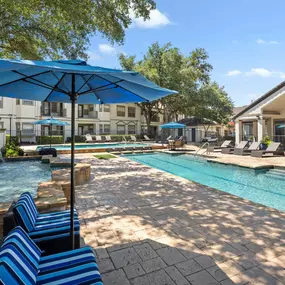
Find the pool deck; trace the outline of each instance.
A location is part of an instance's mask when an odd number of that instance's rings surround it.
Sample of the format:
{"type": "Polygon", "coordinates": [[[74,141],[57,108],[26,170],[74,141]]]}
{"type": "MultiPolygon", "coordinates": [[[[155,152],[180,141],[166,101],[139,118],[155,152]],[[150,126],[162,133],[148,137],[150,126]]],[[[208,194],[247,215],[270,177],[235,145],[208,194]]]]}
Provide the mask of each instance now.
{"type": "Polygon", "coordinates": [[[76,187],[76,202],[81,224],[81,233],[86,243],[92,246],[96,251],[100,271],[105,285],[180,285],[249,284],[253,285],[266,284],[280,285],[285,283],[285,213],[280,212],[225,193],[123,158],[104,160],[95,159],[91,154],[78,154],[75,158],[85,163],[91,163],[91,183],[76,187]]]}

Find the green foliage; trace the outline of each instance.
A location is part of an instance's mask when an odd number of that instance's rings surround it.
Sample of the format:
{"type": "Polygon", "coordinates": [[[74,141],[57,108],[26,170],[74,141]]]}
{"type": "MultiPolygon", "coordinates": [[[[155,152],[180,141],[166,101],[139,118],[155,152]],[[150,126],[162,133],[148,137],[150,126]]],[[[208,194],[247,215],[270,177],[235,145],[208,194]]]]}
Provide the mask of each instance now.
{"type": "Polygon", "coordinates": [[[60,1],[56,0],[44,0],[40,1],[36,0],[21,0],[13,1],[3,0],[0,6],[0,56],[10,58],[40,59],[45,58],[57,59],[62,57],[71,58],[77,57],[87,59],[87,51],[90,36],[99,33],[112,42],[123,43],[124,35],[124,31],[131,23],[131,16],[141,17],[145,19],[149,18],[150,11],[155,8],[155,2],[152,0],[132,0],[108,1],[104,0],[100,1],[84,0],[79,1],[69,0],[60,1]]]}
{"type": "Polygon", "coordinates": [[[207,62],[208,58],[208,54],[204,49],[200,48],[194,50],[187,56],[183,55],[179,49],[174,47],[169,43],[161,46],[157,43],[153,43],[149,48],[143,59],[136,62],[134,56],[126,56],[122,54],[118,57],[123,68],[136,70],[146,76],[146,77],[160,86],[179,91],[178,95],[167,96],[161,100],[148,103],[143,103],[137,104],[140,106],[145,117],[149,134],[151,120],[155,110],[164,114],[164,122],[177,119],[179,114],[184,114],[190,107],[195,108],[195,106],[200,104],[200,100],[191,94],[197,94],[197,91],[201,86],[210,82],[210,73],[213,67],[207,62]],[[186,99],[190,97],[194,98],[193,102],[186,99]]]}
{"type": "Polygon", "coordinates": [[[109,154],[97,154],[93,156],[99,159],[109,159],[116,158],[116,156],[109,154]]]}
{"type": "Polygon", "coordinates": [[[36,138],[37,144],[50,144],[51,141],[51,144],[60,144],[64,143],[64,139],[63,136],[52,136],[50,139],[50,136],[37,136],[36,138]]]}
{"type": "MultiPolygon", "coordinates": [[[[12,141],[15,145],[19,145],[20,140],[18,136],[12,136],[11,139],[11,143],[12,141]]],[[[10,141],[10,135],[8,134],[6,134],[6,143],[9,143],[10,141]]]]}
{"type": "Polygon", "coordinates": [[[272,141],[270,137],[271,136],[264,136],[262,140],[261,139],[261,143],[265,145],[267,148],[269,145],[272,141]]]}
{"type": "Polygon", "coordinates": [[[5,157],[11,157],[22,156],[24,155],[24,151],[19,146],[12,142],[11,143],[7,142],[5,146],[1,148],[2,156],[5,157]]]}

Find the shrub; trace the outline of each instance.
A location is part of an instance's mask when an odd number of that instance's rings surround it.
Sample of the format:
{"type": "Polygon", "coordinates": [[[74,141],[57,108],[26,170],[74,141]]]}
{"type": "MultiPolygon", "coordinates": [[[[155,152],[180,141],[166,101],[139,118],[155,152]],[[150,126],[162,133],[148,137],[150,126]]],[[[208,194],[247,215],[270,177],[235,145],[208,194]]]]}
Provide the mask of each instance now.
{"type": "Polygon", "coordinates": [[[8,142],[1,150],[3,158],[4,157],[11,157],[22,156],[24,155],[24,151],[18,146],[13,143],[14,142],[10,143],[8,142]]]}
{"type": "Polygon", "coordinates": [[[50,144],[51,141],[51,144],[60,144],[64,143],[64,139],[63,136],[52,136],[50,139],[50,136],[37,136],[36,138],[37,144],[50,144]]]}
{"type": "MultiPolygon", "coordinates": [[[[12,136],[11,138],[11,142],[18,146],[20,144],[20,140],[18,136],[12,136]]],[[[6,134],[6,143],[10,143],[10,135],[8,134],[6,134]]]]}
{"type": "Polygon", "coordinates": [[[262,140],[261,139],[261,143],[267,147],[269,146],[269,145],[272,141],[269,136],[264,136],[262,140]]]}

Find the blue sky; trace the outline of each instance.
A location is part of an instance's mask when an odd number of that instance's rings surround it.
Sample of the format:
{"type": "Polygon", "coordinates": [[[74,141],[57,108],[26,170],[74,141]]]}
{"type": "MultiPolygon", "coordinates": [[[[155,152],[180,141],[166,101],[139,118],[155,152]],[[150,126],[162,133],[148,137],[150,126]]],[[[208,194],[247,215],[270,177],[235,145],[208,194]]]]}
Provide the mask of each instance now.
{"type": "Polygon", "coordinates": [[[123,52],[129,55],[135,55],[140,59],[150,45],[156,41],[162,44],[170,42],[185,54],[189,53],[197,47],[205,48],[209,54],[209,61],[213,66],[212,79],[217,81],[220,85],[224,85],[226,90],[233,100],[237,107],[249,103],[263,94],[285,79],[284,51],[285,45],[285,27],[284,16],[285,4],[284,0],[241,0],[237,1],[225,0],[206,0],[202,1],[182,0],[157,0],[157,10],[152,12],[151,19],[147,22],[134,18],[132,27],[127,30],[124,46],[111,46],[107,40],[97,36],[91,39],[89,63],[114,68],[120,67],[117,58],[118,52],[123,52]]]}

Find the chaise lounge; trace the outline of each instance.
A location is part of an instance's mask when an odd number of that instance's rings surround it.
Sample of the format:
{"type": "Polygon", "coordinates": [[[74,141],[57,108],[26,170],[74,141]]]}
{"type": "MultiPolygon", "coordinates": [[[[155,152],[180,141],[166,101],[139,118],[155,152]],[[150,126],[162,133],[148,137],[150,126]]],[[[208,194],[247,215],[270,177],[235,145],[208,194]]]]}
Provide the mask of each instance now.
{"type": "MultiPolygon", "coordinates": [[[[70,234],[70,210],[65,211],[45,214],[39,214],[37,210],[36,206],[30,193],[27,192],[22,194],[17,202],[13,208],[13,212],[18,225],[22,227],[39,247],[44,250],[50,253],[54,253],[69,249],[69,244],[68,242],[70,234]]],[[[79,235],[80,228],[79,219],[75,210],[74,217],[75,243],[75,247],[78,248],[80,243],[80,233],[79,235]]]]}
{"type": "Polygon", "coordinates": [[[234,150],[233,154],[236,155],[250,155],[252,151],[255,151],[259,149],[260,143],[261,142],[252,142],[252,144],[248,147],[250,148],[238,148],[234,149],[234,150]]]}
{"type": "Polygon", "coordinates": [[[22,228],[18,226],[7,236],[0,250],[0,283],[9,285],[18,284],[32,285],[41,284],[59,284],[63,285],[72,284],[86,284],[103,285],[102,281],[92,248],[88,246],[73,250],[61,253],[43,256],[43,252],[39,248],[22,228]]]}
{"type": "Polygon", "coordinates": [[[280,156],[284,156],[284,150],[278,150],[278,147],[279,149],[281,143],[273,142],[271,142],[267,148],[268,149],[264,150],[252,151],[251,154],[252,157],[265,157],[280,156]]]}
{"type": "Polygon", "coordinates": [[[92,136],[90,134],[86,134],[85,137],[86,138],[85,143],[93,143],[97,141],[95,140],[93,140],[92,136]]]}
{"type": "Polygon", "coordinates": [[[231,154],[237,149],[244,149],[248,143],[248,141],[242,141],[234,148],[223,148],[221,152],[221,153],[226,154],[231,154]]]}

